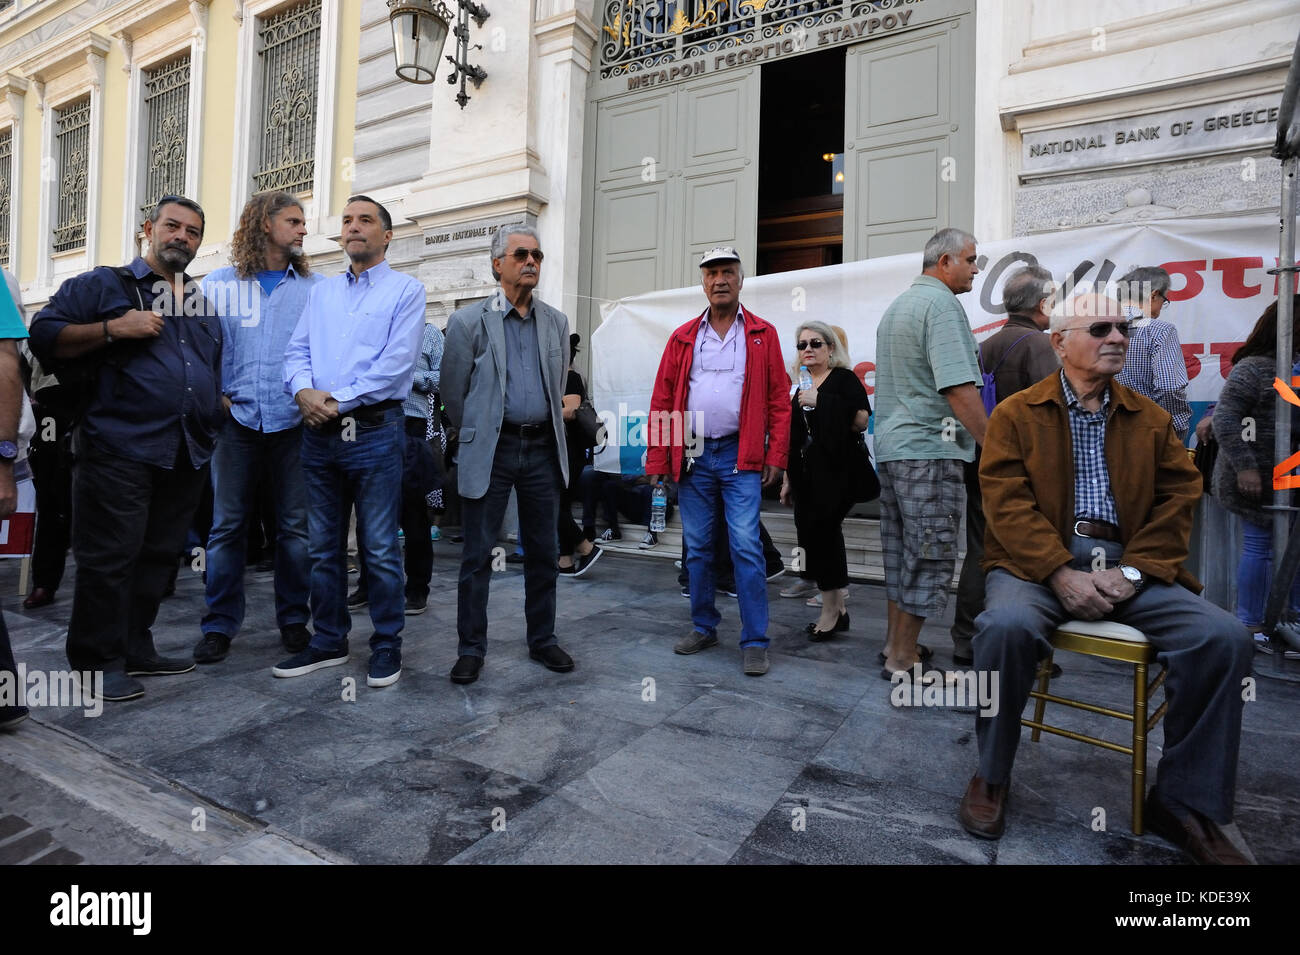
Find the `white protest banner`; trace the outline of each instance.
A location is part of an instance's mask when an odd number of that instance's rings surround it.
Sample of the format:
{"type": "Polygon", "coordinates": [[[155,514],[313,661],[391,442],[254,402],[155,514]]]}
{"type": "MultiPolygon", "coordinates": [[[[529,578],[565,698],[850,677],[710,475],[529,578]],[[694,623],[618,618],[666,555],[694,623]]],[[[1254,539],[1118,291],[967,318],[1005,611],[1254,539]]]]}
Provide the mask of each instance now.
{"type": "MultiPolygon", "coordinates": [[[[1173,275],[1170,302],[1161,317],[1176,324],[1187,366],[1193,425],[1219,393],[1231,367],[1230,358],[1277,292],[1276,279],[1265,272],[1277,265],[1278,225],[1275,217],[1164,220],[1110,225],[1020,237],[978,245],[981,271],[971,292],[960,296],[977,339],[983,340],[1004,324],[1001,283],[1023,263],[1036,263],[1077,292],[1114,283],[1130,269],[1142,265],[1161,265],[1173,275]]],[[[626,298],[604,306],[601,326],[593,332],[593,403],[608,427],[609,446],[595,458],[599,470],[636,474],[644,470],[646,423],[655,374],[670,333],[689,319],[701,316],[707,302],[699,285],[626,298]]],[[[921,271],[921,251],[811,270],[746,278],[741,296],[742,306],[773,324],[792,363],[794,331],[803,320],[816,319],[844,328],[855,369],[873,394],[876,326],[885,309],[921,271]]],[[[752,250],[739,250],[752,263],[752,250]]]]}

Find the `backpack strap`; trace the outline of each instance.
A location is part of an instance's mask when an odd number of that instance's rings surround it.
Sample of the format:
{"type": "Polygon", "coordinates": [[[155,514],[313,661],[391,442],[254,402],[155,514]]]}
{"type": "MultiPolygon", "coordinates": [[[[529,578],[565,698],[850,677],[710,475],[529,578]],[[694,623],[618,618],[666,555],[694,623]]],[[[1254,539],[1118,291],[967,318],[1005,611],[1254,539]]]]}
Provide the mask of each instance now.
{"type": "MultiPolygon", "coordinates": [[[[1006,359],[1014,348],[1022,341],[1036,333],[1034,332],[1028,332],[1016,339],[1012,344],[1004,353],[997,364],[988,374],[995,375],[997,370],[1006,359]]],[[[983,364],[982,349],[981,347],[981,364],[983,364]]]]}

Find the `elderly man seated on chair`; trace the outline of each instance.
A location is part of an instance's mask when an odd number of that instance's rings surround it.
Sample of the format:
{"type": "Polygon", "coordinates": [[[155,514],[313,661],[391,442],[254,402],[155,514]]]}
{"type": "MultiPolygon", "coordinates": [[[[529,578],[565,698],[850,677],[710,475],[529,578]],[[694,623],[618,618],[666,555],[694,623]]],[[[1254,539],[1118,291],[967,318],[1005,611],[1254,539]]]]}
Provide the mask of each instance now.
{"type": "Polygon", "coordinates": [[[995,840],[1003,834],[1011,771],[1037,663],[1049,653],[1049,636],[1063,621],[1108,619],[1134,627],[1146,636],[1167,672],[1163,754],[1145,812],[1150,827],[1202,863],[1248,863],[1219,827],[1231,822],[1243,702],[1242,681],[1250,672],[1251,638],[1233,616],[1195,595],[1200,584],[1182,567],[1201,482],[1165,410],[1113,380],[1124,365],[1130,328],[1118,303],[1098,293],[1075,297],[1051,317],[1051,340],[1063,370],[1002,402],[990,418],[979,474],[987,523],[983,567],[988,571],[985,610],[977,619],[973,644],[976,669],[998,673],[996,715],[976,717],[980,765],[961,802],[959,821],[972,835],[995,840]]]}

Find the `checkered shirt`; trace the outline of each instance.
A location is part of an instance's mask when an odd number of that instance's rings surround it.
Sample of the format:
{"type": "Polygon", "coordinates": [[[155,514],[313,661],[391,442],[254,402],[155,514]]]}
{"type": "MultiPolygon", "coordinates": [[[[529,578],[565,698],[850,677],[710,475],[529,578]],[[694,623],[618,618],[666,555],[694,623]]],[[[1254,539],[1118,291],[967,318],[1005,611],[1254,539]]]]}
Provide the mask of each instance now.
{"type": "Polygon", "coordinates": [[[1186,395],[1188,382],[1186,365],[1176,327],[1164,320],[1143,318],[1142,313],[1129,309],[1129,317],[1133,322],[1125,363],[1116,381],[1150,399],[1171,414],[1176,432],[1183,438],[1187,436],[1191,414],[1186,395]]]}
{"type": "Polygon", "coordinates": [[[1060,376],[1067,406],[1074,456],[1075,505],[1074,510],[1075,519],[1104,522],[1118,526],[1118,517],[1105,459],[1105,431],[1110,412],[1109,386],[1104,394],[1102,407],[1095,413],[1083,409],[1062,370],[1060,376]]]}

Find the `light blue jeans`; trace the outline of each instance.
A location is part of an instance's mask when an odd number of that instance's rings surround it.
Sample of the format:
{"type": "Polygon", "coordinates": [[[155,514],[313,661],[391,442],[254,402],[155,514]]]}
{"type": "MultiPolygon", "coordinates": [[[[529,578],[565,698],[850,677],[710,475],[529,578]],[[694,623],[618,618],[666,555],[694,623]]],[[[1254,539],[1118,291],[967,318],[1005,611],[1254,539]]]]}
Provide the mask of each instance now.
{"type": "Polygon", "coordinates": [[[691,619],[696,630],[714,637],[721,618],[715,604],[714,541],[716,522],[721,515],[727,524],[741,619],[741,646],[767,647],[768,610],[764,559],[759,530],[762,473],[737,469],[738,436],[705,440],[691,472],[679,485],[679,508],[687,551],[686,565],[690,581],[691,619]]]}
{"type": "MultiPolygon", "coordinates": [[[[1243,536],[1242,550],[1238,570],[1238,585],[1236,611],[1237,619],[1254,632],[1260,630],[1264,622],[1266,604],[1273,573],[1272,562],[1272,526],[1265,528],[1243,519],[1241,523],[1243,536]]],[[[1293,613],[1300,610],[1300,574],[1292,584],[1289,601],[1289,608],[1293,613]]]]}

